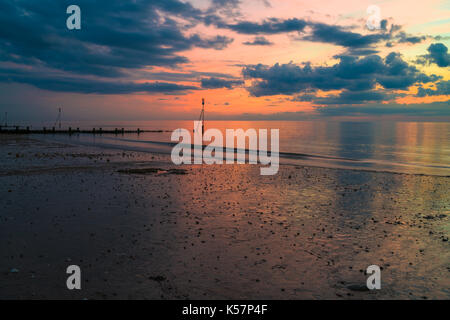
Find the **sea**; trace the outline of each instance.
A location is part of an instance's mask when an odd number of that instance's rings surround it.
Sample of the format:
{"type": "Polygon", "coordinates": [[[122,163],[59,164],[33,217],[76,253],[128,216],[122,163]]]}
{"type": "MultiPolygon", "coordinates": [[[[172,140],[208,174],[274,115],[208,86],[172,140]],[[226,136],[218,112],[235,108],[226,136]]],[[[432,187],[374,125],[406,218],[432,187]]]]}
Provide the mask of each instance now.
{"type": "MultiPolygon", "coordinates": [[[[279,129],[279,138],[280,163],[321,167],[393,172],[398,173],[450,176],[450,123],[446,122],[366,121],[346,121],[314,120],[312,121],[205,121],[205,131],[212,128],[221,130],[225,138],[225,129],[269,129],[279,129]]],[[[130,130],[153,130],[159,132],[148,132],[137,134],[89,134],[83,133],[70,135],[34,135],[34,138],[63,143],[133,151],[170,154],[174,144],[171,138],[173,132],[180,129],[186,129],[192,132],[194,128],[194,121],[158,121],[81,121],[63,122],[61,127],[85,130],[92,130],[92,128],[107,130],[121,129],[130,130]]],[[[40,123],[32,125],[34,130],[44,127],[51,128],[55,123],[40,123]]],[[[267,143],[270,147],[270,138],[267,143]]]]}

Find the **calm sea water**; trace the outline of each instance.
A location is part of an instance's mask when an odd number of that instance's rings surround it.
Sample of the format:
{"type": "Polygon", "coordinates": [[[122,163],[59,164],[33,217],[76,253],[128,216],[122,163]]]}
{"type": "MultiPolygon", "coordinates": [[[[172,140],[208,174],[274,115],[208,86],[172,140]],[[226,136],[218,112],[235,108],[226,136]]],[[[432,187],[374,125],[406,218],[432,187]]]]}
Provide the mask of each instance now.
{"type": "MultiPolygon", "coordinates": [[[[215,128],[225,132],[225,129],[251,128],[260,129],[280,129],[280,141],[281,163],[291,163],[318,166],[426,174],[450,176],[450,123],[442,122],[400,122],[386,121],[364,122],[314,121],[207,121],[205,130],[215,128]]],[[[80,134],[70,136],[56,135],[41,136],[37,138],[71,143],[129,150],[170,153],[171,146],[164,144],[170,141],[171,132],[179,128],[193,129],[193,121],[152,121],[138,122],[79,122],[63,123],[64,127],[87,129],[102,127],[104,130],[114,128],[158,130],[170,131],[170,132],[115,135],[101,135],[80,134]]],[[[40,124],[34,127],[44,126],[51,127],[53,124],[40,124]]]]}

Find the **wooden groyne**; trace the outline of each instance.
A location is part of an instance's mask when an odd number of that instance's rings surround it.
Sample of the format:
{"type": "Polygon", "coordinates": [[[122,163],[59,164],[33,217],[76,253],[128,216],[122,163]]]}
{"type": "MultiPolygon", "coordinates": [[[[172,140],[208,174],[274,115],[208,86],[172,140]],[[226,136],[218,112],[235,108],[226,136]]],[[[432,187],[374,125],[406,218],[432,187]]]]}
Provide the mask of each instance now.
{"type": "Polygon", "coordinates": [[[68,135],[77,134],[113,134],[117,135],[122,134],[138,134],[150,132],[172,132],[167,130],[144,130],[140,129],[126,130],[122,128],[109,129],[105,130],[102,128],[94,128],[90,130],[69,127],[66,129],[56,129],[55,127],[49,128],[44,127],[41,129],[32,129],[31,127],[11,126],[0,126],[0,134],[64,134],[68,135]]]}

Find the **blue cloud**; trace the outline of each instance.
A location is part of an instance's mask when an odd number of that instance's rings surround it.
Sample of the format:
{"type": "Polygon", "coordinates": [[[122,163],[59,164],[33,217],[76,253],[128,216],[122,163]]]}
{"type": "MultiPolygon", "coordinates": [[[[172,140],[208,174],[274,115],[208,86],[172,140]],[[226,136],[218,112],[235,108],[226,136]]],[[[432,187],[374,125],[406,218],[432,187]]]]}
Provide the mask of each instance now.
{"type": "Polygon", "coordinates": [[[136,83],[128,81],[111,81],[101,80],[83,79],[65,76],[48,76],[35,72],[23,71],[11,69],[0,68],[0,82],[13,82],[31,85],[44,90],[59,92],[68,92],[90,94],[126,94],[142,92],[147,93],[181,94],[193,90],[198,90],[200,87],[182,85],[166,82],[156,82],[136,83]]]}
{"type": "Polygon", "coordinates": [[[431,89],[427,88],[427,89],[420,87],[419,86],[417,96],[422,97],[426,96],[443,95],[450,95],[450,80],[446,81],[442,81],[435,83],[436,89],[431,89]]]}
{"type": "Polygon", "coordinates": [[[256,37],[250,41],[247,41],[243,43],[244,45],[259,46],[269,46],[273,45],[273,43],[269,41],[269,40],[262,36],[258,36],[256,37]]]}
{"type": "Polygon", "coordinates": [[[233,24],[227,24],[223,22],[215,22],[218,27],[225,28],[232,30],[238,33],[245,34],[255,35],[260,34],[265,34],[270,35],[291,32],[295,31],[300,32],[307,26],[307,22],[301,19],[294,18],[285,20],[281,19],[274,18],[270,18],[261,22],[255,22],[243,21],[233,24]]]}
{"type": "Polygon", "coordinates": [[[239,86],[243,84],[243,81],[239,80],[229,80],[211,77],[209,78],[205,78],[201,79],[201,84],[202,88],[209,89],[226,88],[230,89],[236,86],[239,86]]]}
{"type": "Polygon", "coordinates": [[[448,48],[442,43],[436,43],[430,45],[427,50],[429,52],[427,55],[423,56],[429,62],[437,64],[440,67],[448,67],[450,64],[450,55],[448,52],[448,48]]]}
{"type": "Polygon", "coordinates": [[[203,13],[189,4],[176,0],[158,0],[146,1],[140,0],[129,2],[114,0],[109,1],[103,0],[98,1],[82,0],[77,1],[82,13],[82,29],[78,31],[68,31],[65,26],[65,10],[70,1],[53,1],[49,0],[33,1],[21,1],[3,0],[0,12],[0,24],[3,26],[0,31],[0,56],[2,60],[34,65],[39,64],[54,68],[71,72],[107,77],[121,77],[123,68],[140,68],[148,66],[171,66],[188,61],[179,53],[196,46],[204,48],[223,49],[233,40],[223,36],[205,38],[197,34],[189,36],[184,35],[184,25],[175,21],[175,17],[186,20],[193,24],[200,22],[203,13]]]}
{"type": "Polygon", "coordinates": [[[319,23],[312,24],[313,31],[311,35],[305,36],[300,39],[318,42],[331,43],[342,46],[347,47],[366,47],[380,42],[391,38],[391,35],[388,33],[380,33],[364,35],[354,32],[346,30],[340,26],[330,25],[319,23]]]}
{"type": "Polygon", "coordinates": [[[262,64],[245,66],[242,71],[243,75],[246,79],[252,80],[252,84],[247,89],[252,96],[291,95],[318,89],[326,91],[333,90],[344,90],[340,97],[333,96],[329,98],[317,98],[313,101],[320,104],[334,104],[338,101],[359,103],[363,102],[362,96],[370,97],[364,101],[380,101],[389,96],[387,91],[375,91],[369,94],[368,90],[373,90],[378,82],[385,89],[406,89],[414,84],[427,83],[441,79],[436,75],[428,76],[418,71],[416,67],[405,62],[398,53],[389,53],[384,59],[377,55],[373,55],[360,58],[352,56],[339,56],[339,63],[332,66],[325,66],[313,67],[308,63],[302,66],[291,63],[285,64],[276,64],[270,67],[262,64]]]}

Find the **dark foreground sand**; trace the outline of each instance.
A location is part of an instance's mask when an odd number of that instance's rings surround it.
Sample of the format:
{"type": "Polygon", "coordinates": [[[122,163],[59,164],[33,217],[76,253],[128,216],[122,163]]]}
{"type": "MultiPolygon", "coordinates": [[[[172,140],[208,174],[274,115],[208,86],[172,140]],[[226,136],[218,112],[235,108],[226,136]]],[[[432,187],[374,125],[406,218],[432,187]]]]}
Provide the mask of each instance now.
{"type": "Polygon", "coordinates": [[[166,156],[74,147],[37,142],[23,138],[2,136],[0,143],[0,299],[319,299],[450,299],[450,194],[450,178],[291,166],[283,165],[276,176],[259,176],[259,167],[250,165],[184,166],[185,171],[160,171],[153,168],[174,169],[166,156]],[[382,290],[366,291],[364,269],[373,264],[382,266],[382,290]],[[82,290],[69,291],[66,287],[66,268],[73,263],[82,268],[82,290]]]}

